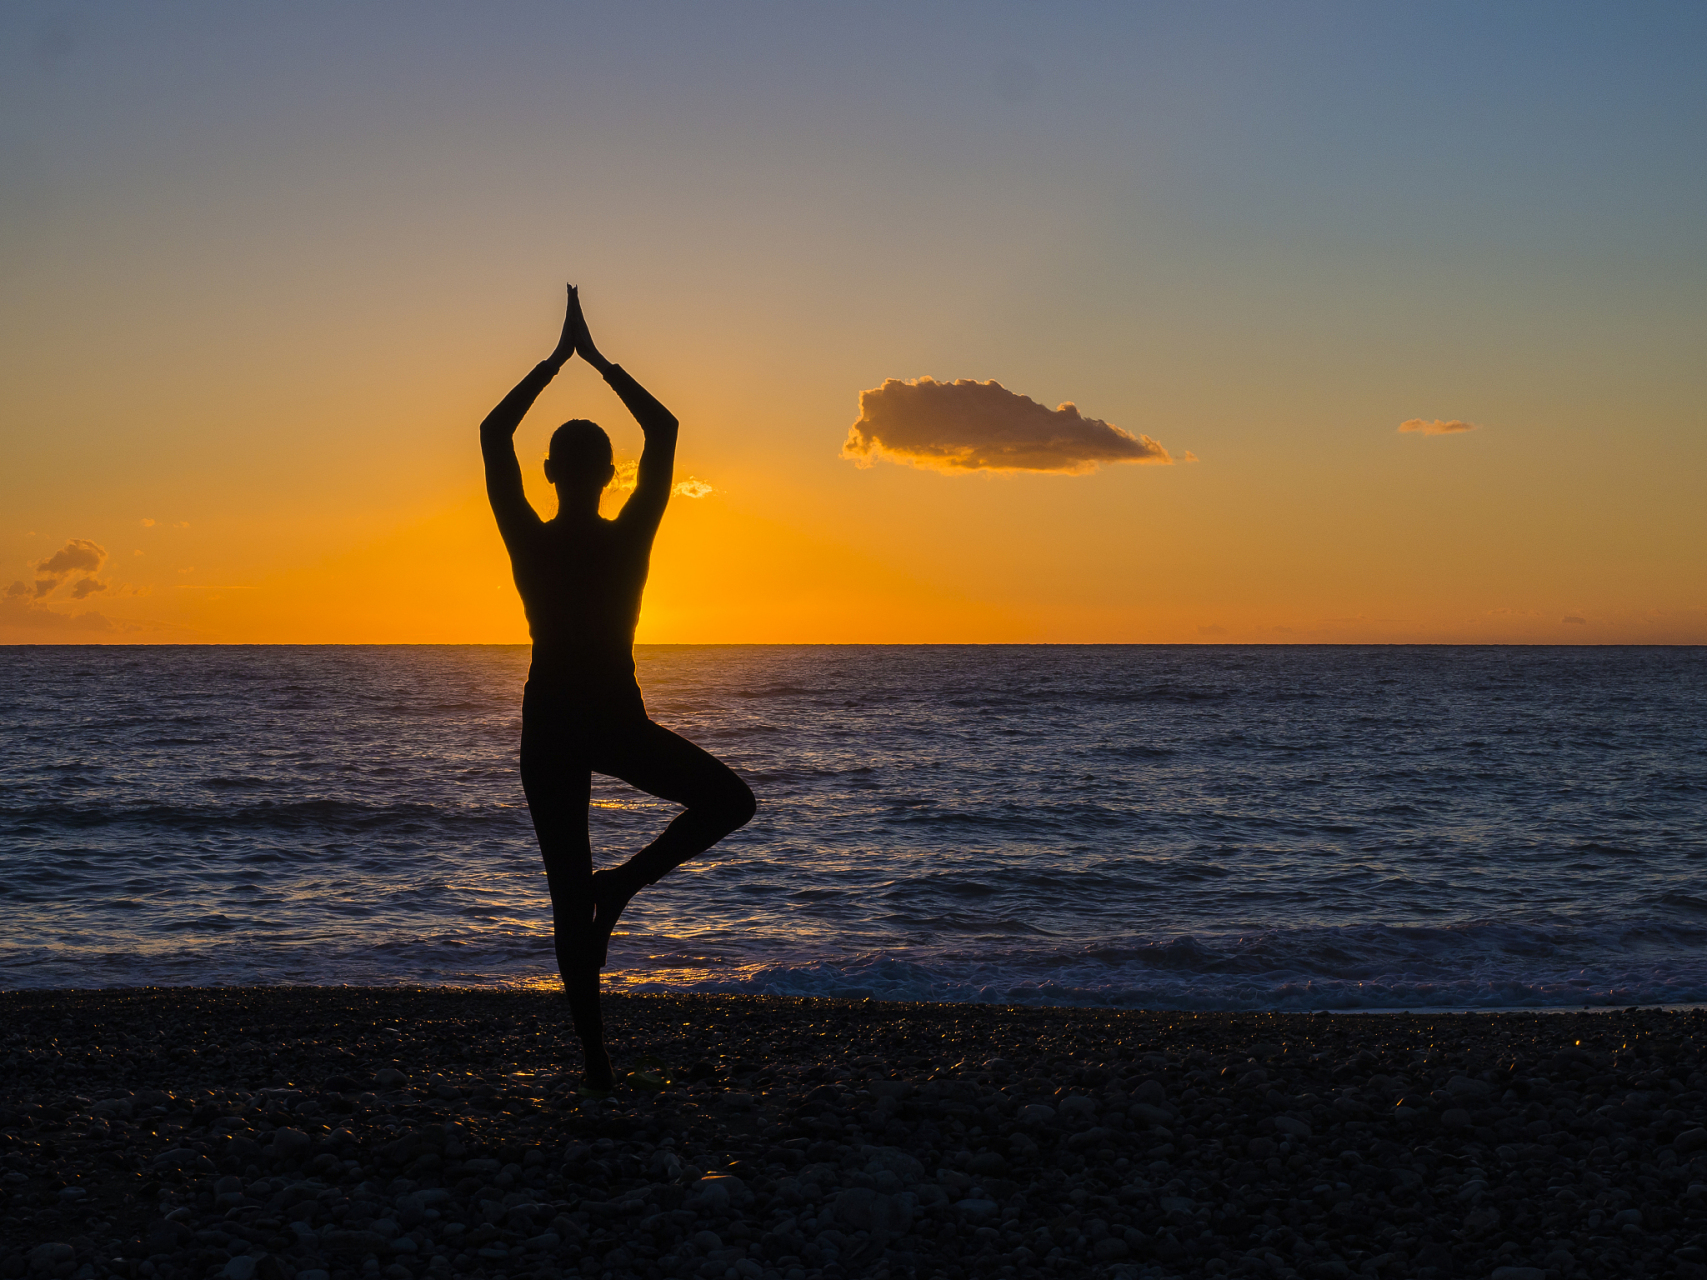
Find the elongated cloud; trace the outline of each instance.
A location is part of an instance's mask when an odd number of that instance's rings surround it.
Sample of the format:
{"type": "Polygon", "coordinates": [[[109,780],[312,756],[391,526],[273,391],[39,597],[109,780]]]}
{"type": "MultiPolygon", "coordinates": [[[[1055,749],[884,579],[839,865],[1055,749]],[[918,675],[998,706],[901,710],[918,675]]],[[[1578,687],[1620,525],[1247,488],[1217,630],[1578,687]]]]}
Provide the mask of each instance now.
{"type": "Polygon", "coordinates": [[[1426,420],[1418,418],[1404,421],[1398,428],[1399,433],[1418,433],[1431,436],[1464,433],[1478,429],[1477,424],[1456,420],[1426,420]]]}
{"type": "Polygon", "coordinates": [[[1174,460],[1158,441],[1082,415],[1070,401],[1052,410],[993,381],[958,380],[949,384],[922,377],[916,381],[886,380],[879,388],[860,392],[861,417],[850,429],[840,455],[865,468],[879,458],[951,474],[978,471],[1085,474],[1105,463],[1171,464],[1174,460]]]}
{"type": "MultiPolygon", "coordinates": [[[[108,554],[104,548],[87,539],[71,539],[63,548],[37,563],[33,594],[36,599],[45,598],[60,586],[72,573],[81,572],[87,575],[77,583],[73,590],[74,598],[82,599],[93,592],[105,589],[105,584],[95,582],[92,576],[106,560],[108,554]]],[[[13,589],[8,589],[8,595],[15,593],[13,589]]]]}
{"type": "MultiPolygon", "coordinates": [[[[630,460],[615,463],[616,471],[609,488],[619,491],[627,491],[636,488],[638,461],[630,460]]],[[[712,485],[692,475],[674,484],[671,493],[690,498],[701,498],[715,491],[712,485]]]]}

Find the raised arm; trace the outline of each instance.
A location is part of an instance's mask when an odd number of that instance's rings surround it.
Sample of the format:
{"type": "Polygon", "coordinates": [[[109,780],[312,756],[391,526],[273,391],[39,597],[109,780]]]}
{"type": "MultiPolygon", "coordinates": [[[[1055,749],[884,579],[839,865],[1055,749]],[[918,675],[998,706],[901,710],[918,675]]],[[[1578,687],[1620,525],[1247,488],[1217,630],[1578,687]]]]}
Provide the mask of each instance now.
{"type": "Polygon", "coordinates": [[[501,533],[507,544],[521,528],[541,522],[526,499],[520,469],[512,439],[522,420],[539,395],[574,352],[579,312],[574,286],[570,287],[564,328],[556,349],[521,380],[481,423],[480,434],[488,496],[501,533]]]}
{"type": "Polygon", "coordinates": [[[648,540],[657,530],[672,490],[674,458],[679,421],[620,366],[606,359],[594,344],[576,297],[571,300],[571,323],[575,324],[574,351],[599,371],[642,428],[645,442],[637,470],[636,487],[616,519],[621,525],[642,530],[648,540]]]}

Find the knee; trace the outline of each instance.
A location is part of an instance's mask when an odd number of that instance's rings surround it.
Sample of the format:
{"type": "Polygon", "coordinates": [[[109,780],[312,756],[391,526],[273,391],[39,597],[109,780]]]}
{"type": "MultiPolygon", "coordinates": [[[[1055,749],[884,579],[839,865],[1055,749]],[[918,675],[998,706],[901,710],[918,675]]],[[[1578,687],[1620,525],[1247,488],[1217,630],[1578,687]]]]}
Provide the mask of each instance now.
{"type": "Polygon", "coordinates": [[[727,830],[731,832],[745,826],[756,813],[757,802],[751,788],[737,777],[719,804],[720,813],[727,826],[727,830]]]}

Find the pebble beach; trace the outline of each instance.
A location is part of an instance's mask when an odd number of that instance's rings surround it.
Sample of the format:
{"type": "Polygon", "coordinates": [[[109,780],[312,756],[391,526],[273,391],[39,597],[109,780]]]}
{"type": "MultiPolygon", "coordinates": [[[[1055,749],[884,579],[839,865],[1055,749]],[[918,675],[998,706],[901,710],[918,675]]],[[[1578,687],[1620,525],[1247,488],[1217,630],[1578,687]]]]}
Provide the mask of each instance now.
{"type": "Polygon", "coordinates": [[[607,999],[608,1029],[623,1086],[606,1098],[584,1098],[564,1000],[536,991],[269,987],[0,992],[0,1275],[58,1280],[418,1280],[422,1277],[716,1277],[722,1280],[840,1280],[844,1277],[992,1277],[1355,1276],[1540,1280],[1608,1276],[1707,1277],[1706,1012],[1650,1009],[1546,1014],[1190,1014],[709,995],[625,995],[607,999]]]}

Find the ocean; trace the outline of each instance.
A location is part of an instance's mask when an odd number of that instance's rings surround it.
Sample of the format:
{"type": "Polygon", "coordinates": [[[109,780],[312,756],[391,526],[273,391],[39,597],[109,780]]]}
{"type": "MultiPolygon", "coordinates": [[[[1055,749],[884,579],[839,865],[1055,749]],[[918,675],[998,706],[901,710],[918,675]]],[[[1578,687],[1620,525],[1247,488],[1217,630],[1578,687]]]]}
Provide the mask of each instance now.
{"type": "MultiPolygon", "coordinates": [[[[1688,648],[985,646],[641,646],[639,672],[652,716],[730,762],[755,788],[761,807],[751,826],[636,899],[612,948],[607,987],[1195,1010],[1594,1007],[1707,1002],[1707,649],[1688,648]]],[[[245,983],[530,986],[555,983],[545,885],[515,765],[527,647],[171,647],[4,647],[0,657],[0,987],[29,988],[245,983]]],[[[673,807],[601,779],[590,821],[598,861],[624,858],[662,828],[673,807]]]]}

